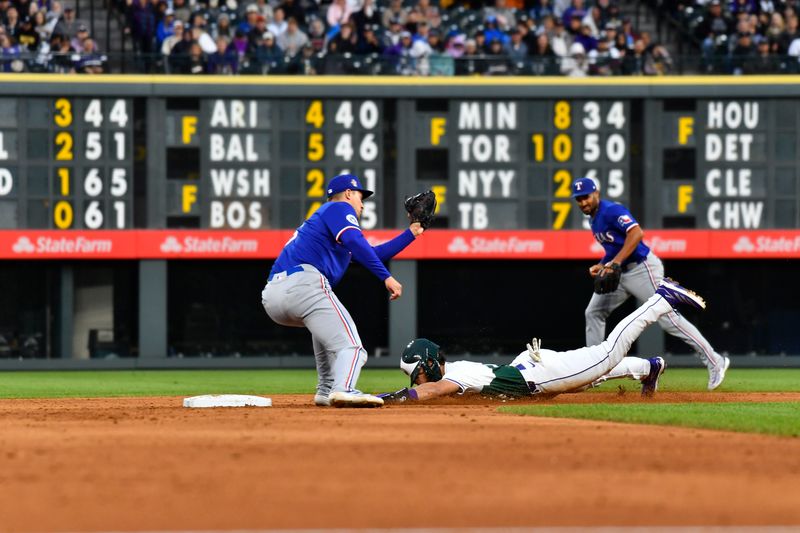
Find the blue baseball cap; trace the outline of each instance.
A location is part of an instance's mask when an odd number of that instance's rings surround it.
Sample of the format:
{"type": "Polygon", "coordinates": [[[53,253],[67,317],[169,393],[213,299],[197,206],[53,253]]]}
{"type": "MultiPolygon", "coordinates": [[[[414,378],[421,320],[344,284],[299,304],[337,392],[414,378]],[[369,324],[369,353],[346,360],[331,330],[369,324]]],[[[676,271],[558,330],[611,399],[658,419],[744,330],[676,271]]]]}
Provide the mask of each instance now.
{"type": "Polygon", "coordinates": [[[352,174],[341,174],[331,179],[327,188],[327,197],[329,198],[334,195],[349,189],[354,190],[361,191],[364,199],[365,199],[374,194],[373,191],[368,190],[363,187],[358,177],[352,174]]]}
{"type": "Polygon", "coordinates": [[[571,187],[572,193],[572,197],[575,198],[587,195],[598,190],[597,186],[594,180],[588,177],[584,177],[578,179],[573,182],[571,187]]]}

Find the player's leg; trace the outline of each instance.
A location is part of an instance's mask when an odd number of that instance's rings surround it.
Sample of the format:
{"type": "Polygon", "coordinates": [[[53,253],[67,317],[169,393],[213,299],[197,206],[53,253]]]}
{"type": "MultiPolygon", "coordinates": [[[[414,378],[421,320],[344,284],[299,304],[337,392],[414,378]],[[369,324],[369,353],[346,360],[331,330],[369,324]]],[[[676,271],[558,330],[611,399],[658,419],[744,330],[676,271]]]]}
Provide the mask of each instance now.
{"type": "Polygon", "coordinates": [[[589,346],[600,344],[605,337],[606,329],[606,319],[614,310],[627,300],[629,295],[620,284],[620,288],[612,293],[602,295],[593,293],[589,303],[585,310],[586,345],[589,346]]]}
{"type": "Polygon", "coordinates": [[[618,379],[628,379],[640,381],[650,374],[651,367],[650,360],[631,356],[627,356],[610,371],[593,382],[592,386],[598,386],[606,381],[618,379]]]}
{"type": "MultiPolygon", "coordinates": [[[[682,315],[674,311],[662,317],[658,322],[665,332],[681,339],[691,347],[709,370],[709,380],[708,387],[711,391],[721,384],[730,361],[717,353],[695,325],[682,315]]],[[[628,290],[636,297],[641,300],[654,293],[664,276],[663,264],[658,257],[651,253],[645,262],[627,275],[631,275],[628,290]]]]}
{"type": "Polygon", "coordinates": [[[286,326],[293,327],[304,327],[302,315],[298,315],[294,309],[293,300],[294,294],[290,298],[289,293],[294,293],[294,287],[298,280],[297,275],[270,282],[266,285],[262,292],[262,305],[268,315],[275,323],[286,326]]]}
{"type": "Polygon", "coordinates": [[[645,328],[656,321],[673,308],[661,295],[655,294],[641,306],[622,320],[612,331],[608,338],[598,345],[564,352],[556,352],[548,350],[541,350],[541,363],[533,365],[532,373],[537,389],[544,393],[561,393],[586,386],[609,372],[621,362],[634,342],[645,328]]]}
{"type": "Polygon", "coordinates": [[[367,354],[363,346],[353,319],[342,303],[333,292],[324,276],[315,273],[301,274],[309,285],[306,291],[308,295],[304,300],[306,309],[303,315],[305,324],[315,338],[328,353],[331,360],[332,380],[329,397],[331,405],[337,406],[372,407],[383,405],[383,401],[377,397],[360,393],[356,387],[360,372],[367,359],[367,354]],[[330,354],[335,354],[331,359],[330,354]]]}
{"type": "Polygon", "coordinates": [[[326,350],[323,344],[315,338],[312,338],[316,365],[318,376],[318,381],[314,400],[316,405],[321,406],[330,406],[329,395],[332,389],[334,380],[333,367],[333,361],[336,355],[326,350]]]}

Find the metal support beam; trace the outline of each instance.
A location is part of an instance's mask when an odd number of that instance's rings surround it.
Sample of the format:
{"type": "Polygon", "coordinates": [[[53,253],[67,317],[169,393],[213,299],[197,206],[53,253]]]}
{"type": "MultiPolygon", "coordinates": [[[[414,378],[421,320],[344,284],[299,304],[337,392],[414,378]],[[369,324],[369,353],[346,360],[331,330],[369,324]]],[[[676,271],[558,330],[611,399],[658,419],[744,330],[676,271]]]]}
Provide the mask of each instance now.
{"type": "Polygon", "coordinates": [[[139,262],[139,358],[166,358],[167,354],[167,262],[162,260],[144,260],[139,262]]]}
{"type": "Polygon", "coordinates": [[[59,298],[57,312],[57,328],[58,336],[56,356],[63,359],[71,359],[73,355],[72,350],[73,337],[74,305],[74,273],[71,265],[61,265],[60,274],[59,298]]]}
{"type": "Polygon", "coordinates": [[[397,361],[408,342],[417,337],[417,314],[418,302],[417,261],[394,261],[391,265],[391,271],[394,277],[402,283],[403,287],[402,297],[390,303],[389,308],[389,343],[390,351],[389,356],[397,361]]]}

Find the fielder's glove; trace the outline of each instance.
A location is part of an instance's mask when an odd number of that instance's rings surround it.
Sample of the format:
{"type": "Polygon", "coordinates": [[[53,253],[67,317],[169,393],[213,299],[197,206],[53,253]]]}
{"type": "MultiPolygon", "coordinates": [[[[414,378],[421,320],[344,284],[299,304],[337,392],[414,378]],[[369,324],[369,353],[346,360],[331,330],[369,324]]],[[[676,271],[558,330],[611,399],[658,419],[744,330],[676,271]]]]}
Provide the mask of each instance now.
{"type": "Polygon", "coordinates": [[[404,206],[412,223],[419,222],[424,229],[428,229],[431,225],[435,217],[434,213],[437,205],[435,194],[430,190],[405,198],[404,206]]]}
{"type": "Polygon", "coordinates": [[[594,292],[598,294],[606,294],[614,292],[618,288],[621,278],[621,268],[619,264],[615,263],[610,263],[597,274],[594,279],[594,292]]]}

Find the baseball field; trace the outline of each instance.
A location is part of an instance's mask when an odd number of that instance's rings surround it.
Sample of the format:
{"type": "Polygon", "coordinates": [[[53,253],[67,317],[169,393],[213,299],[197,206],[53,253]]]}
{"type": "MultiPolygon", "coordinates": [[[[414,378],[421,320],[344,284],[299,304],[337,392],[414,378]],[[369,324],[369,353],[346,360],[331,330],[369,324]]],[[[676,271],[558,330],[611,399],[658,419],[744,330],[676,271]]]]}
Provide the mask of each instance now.
{"type": "MultiPolygon", "coordinates": [[[[537,402],[532,400],[450,399],[428,404],[403,404],[374,410],[315,408],[311,399],[316,373],[302,370],[196,371],[0,372],[0,532],[217,531],[311,528],[385,528],[579,526],[800,526],[800,369],[743,370],[733,367],[720,391],[705,392],[705,369],[669,369],[654,399],[641,399],[638,382],[614,381],[594,390],[537,402]],[[273,398],[272,408],[183,409],[183,397],[210,393],[257,394],[273,398]]],[[[389,391],[408,384],[399,370],[365,370],[358,385],[367,392],[389,391]]]]}

